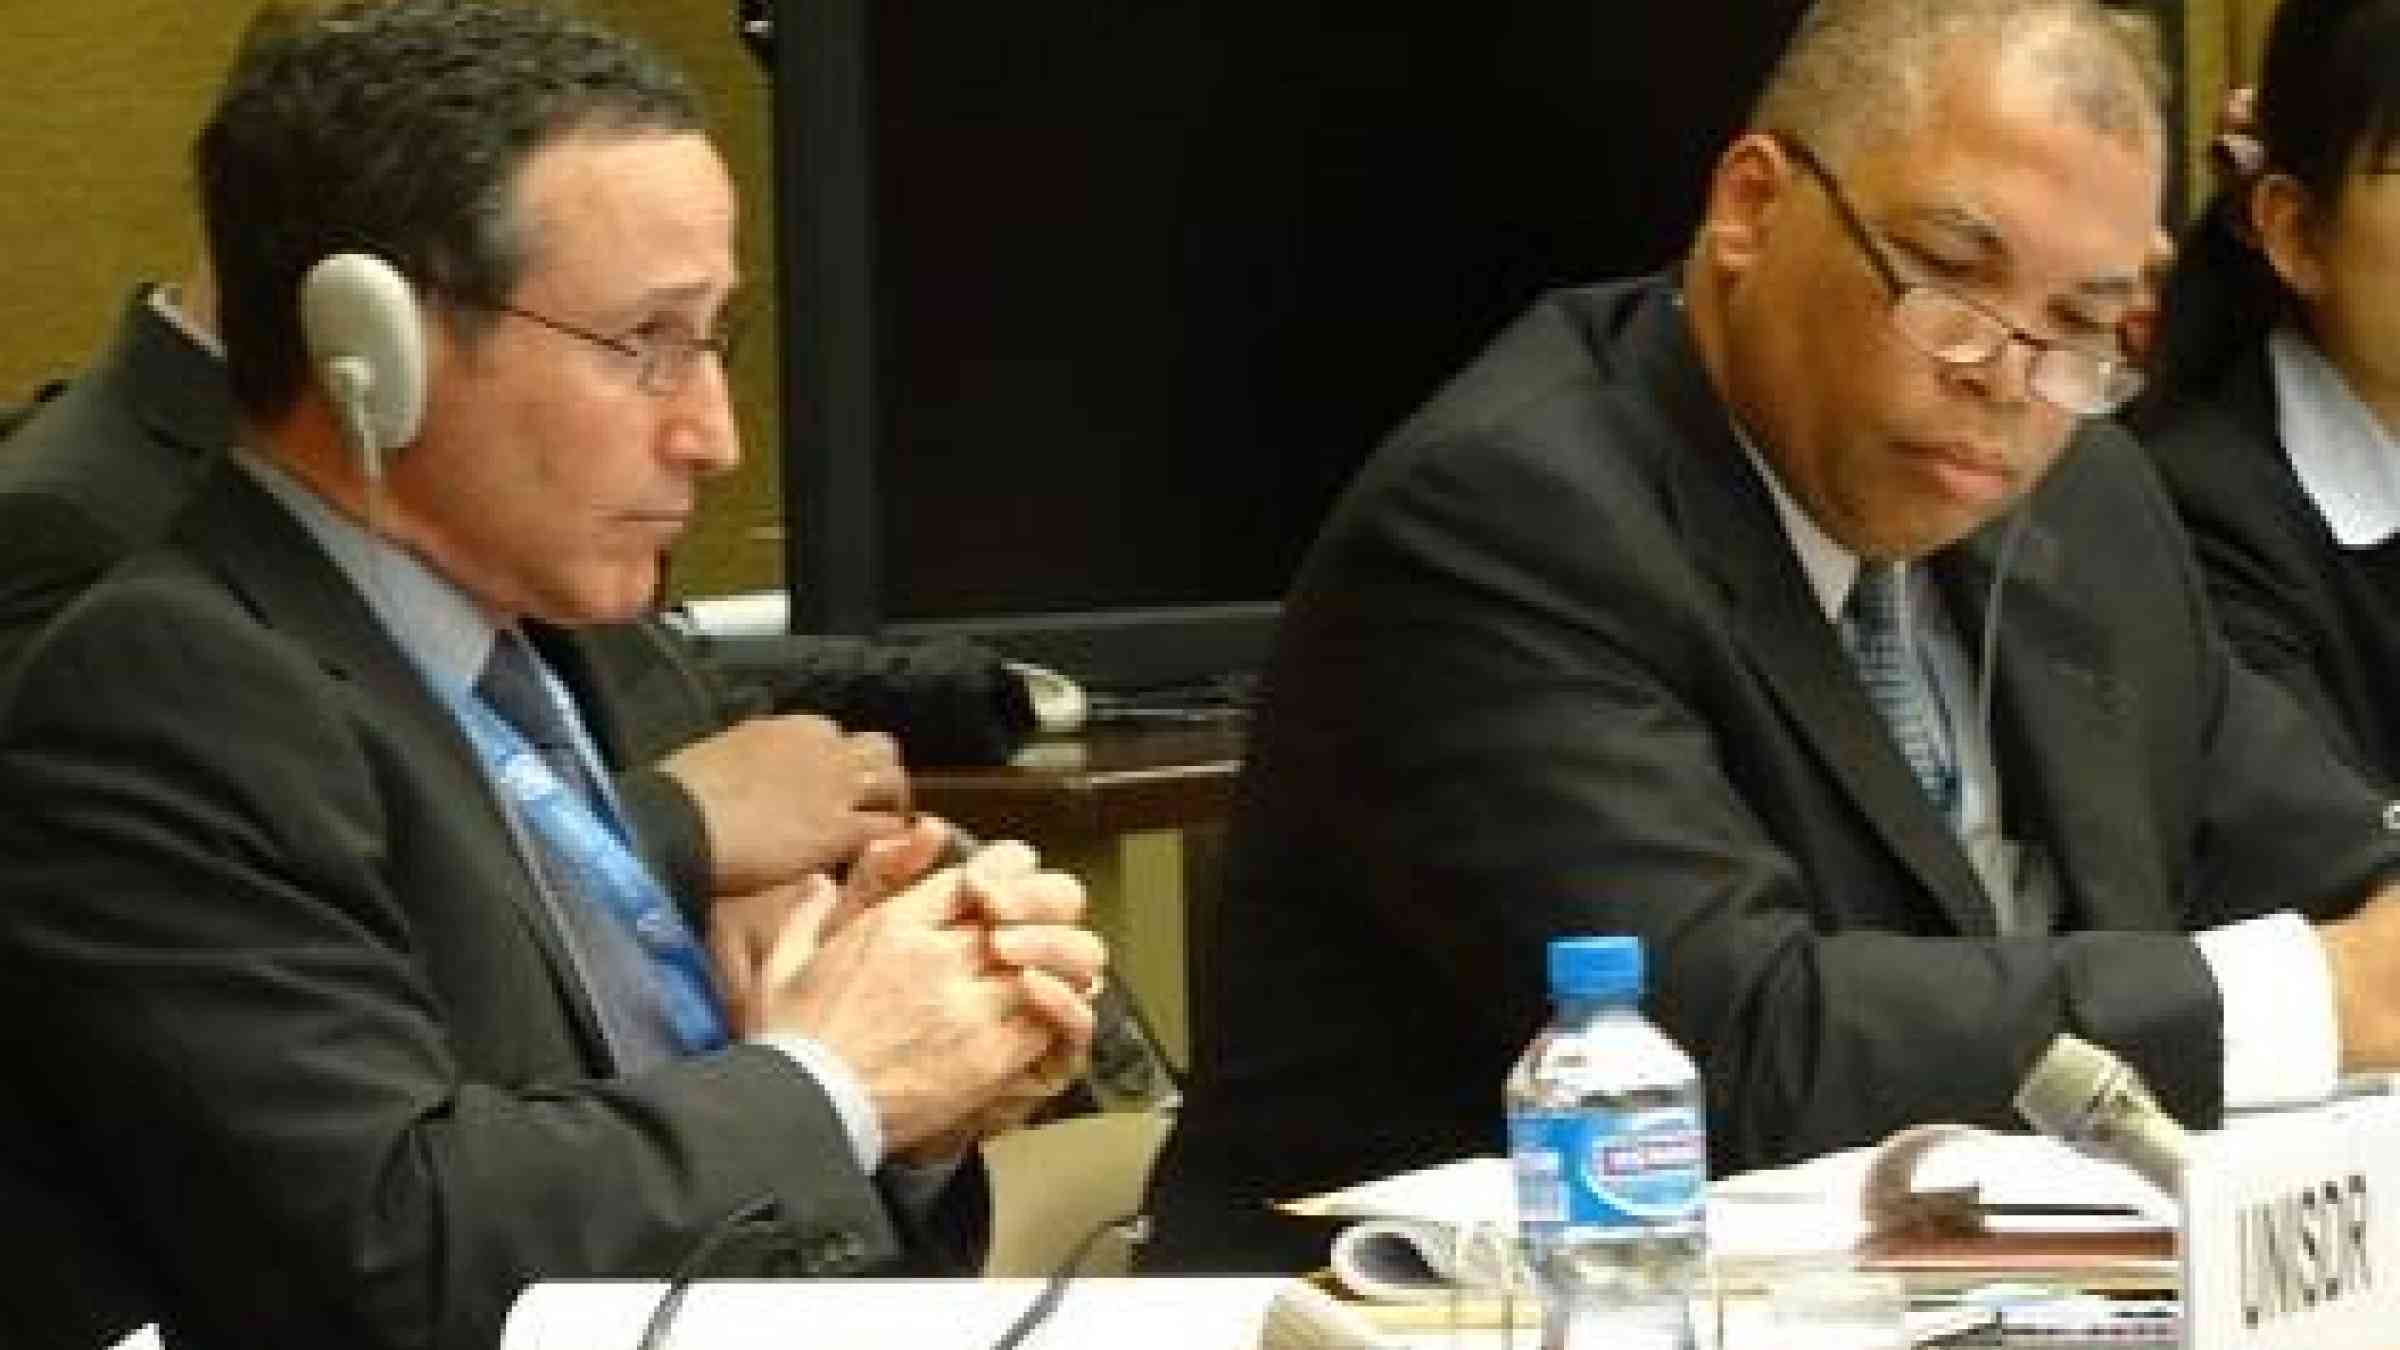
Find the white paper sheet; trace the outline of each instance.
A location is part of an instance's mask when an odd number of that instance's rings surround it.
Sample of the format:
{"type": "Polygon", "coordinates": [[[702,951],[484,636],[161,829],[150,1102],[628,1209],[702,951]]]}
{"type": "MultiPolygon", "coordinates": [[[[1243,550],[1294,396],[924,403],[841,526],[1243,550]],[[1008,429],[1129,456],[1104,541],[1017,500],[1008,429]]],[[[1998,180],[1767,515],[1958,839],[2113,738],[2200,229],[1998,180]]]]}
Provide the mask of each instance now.
{"type": "MultiPolygon", "coordinates": [[[[717,1350],[787,1350],[797,1344],[820,1350],[898,1346],[984,1350],[1035,1300],[1042,1280],[976,1280],[704,1281],[691,1286],[665,1346],[717,1350]]],[[[1140,1345],[1146,1350],[1247,1350],[1258,1345],[1268,1304],[1292,1282],[1279,1279],[1092,1279],[1072,1282],[1057,1309],[1025,1345],[1030,1350],[1101,1345],[1140,1345]]],[[[633,1350],[665,1286],[655,1281],[576,1281],[537,1283],[519,1296],[503,1332],[499,1350],[633,1350]]]]}

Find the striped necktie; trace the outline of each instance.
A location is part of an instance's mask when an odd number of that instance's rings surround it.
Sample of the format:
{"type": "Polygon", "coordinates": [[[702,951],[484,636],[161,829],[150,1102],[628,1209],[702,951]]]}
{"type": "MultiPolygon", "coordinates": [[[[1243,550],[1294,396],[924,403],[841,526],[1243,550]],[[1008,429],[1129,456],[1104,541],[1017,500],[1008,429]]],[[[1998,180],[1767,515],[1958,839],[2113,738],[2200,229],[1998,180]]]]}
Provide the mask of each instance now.
{"type": "Polygon", "coordinates": [[[1841,626],[1843,638],[1869,697],[1926,795],[1948,817],[1958,806],[1959,780],[1941,711],[1907,621],[1904,565],[1890,562],[1863,562],[1845,607],[1841,626]]]}

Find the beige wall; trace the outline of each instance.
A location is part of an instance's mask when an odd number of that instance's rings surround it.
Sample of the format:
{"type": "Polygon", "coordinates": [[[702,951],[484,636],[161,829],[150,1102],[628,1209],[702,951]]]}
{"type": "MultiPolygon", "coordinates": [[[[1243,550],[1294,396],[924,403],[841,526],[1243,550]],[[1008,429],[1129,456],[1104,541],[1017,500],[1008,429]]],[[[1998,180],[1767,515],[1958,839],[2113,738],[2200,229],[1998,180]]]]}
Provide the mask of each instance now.
{"type": "MultiPolygon", "coordinates": [[[[15,399],[44,379],[69,372],[104,338],[133,280],[179,275],[200,248],[189,202],[185,149],[254,6],[253,0],[7,0],[0,4],[0,51],[7,54],[15,85],[0,103],[0,293],[8,297],[0,330],[0,399],[15,399]]],[[[744,257],[754,318],[735,377],[748,453],[741,469],[715,487],[699,527],[678,553],[678,588],[698,592],[775,585],[781,575],[774,428],[771,240],[765,79],[732,34],[732,0],[583,0],[582,10],[649,41],[683,65],[705,90],[722,145],[748,200],[744,257]]]]}

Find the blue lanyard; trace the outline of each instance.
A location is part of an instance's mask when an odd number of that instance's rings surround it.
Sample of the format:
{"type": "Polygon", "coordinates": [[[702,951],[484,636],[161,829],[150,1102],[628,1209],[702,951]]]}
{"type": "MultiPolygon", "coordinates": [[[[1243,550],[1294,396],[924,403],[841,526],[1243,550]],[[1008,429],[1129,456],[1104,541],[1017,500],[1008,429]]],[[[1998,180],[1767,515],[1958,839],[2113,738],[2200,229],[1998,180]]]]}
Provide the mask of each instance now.
{"type": "Polygon", "coordinates": [[[545,847],[572,872],[576,889],[601,901],[652,961],[672,1035],[682,1054],[698,1054],[724,1047],[728,1034],[707,959],[672,902],[616,830],[560,781],[547,762],[508,721],[471,693],[449,693],[452,709],[500,788],[545,847]]]}

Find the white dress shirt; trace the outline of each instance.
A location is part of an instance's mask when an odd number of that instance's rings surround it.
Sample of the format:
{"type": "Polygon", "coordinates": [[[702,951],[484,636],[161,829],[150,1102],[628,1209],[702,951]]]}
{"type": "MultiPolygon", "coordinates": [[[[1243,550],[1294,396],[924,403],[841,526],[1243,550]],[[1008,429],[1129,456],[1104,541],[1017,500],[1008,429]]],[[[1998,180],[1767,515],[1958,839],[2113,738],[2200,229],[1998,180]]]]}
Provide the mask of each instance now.
{"type": "Polygon", "coordinates": [[[2357,550],[2375,548],[2400,533],[2400,446],[2313,342],[2288,328],[2278,328],[2268,339],[2267,352],[2276,401],[2280,442],[2305,492],[2342,548],[2357,550]]]}

